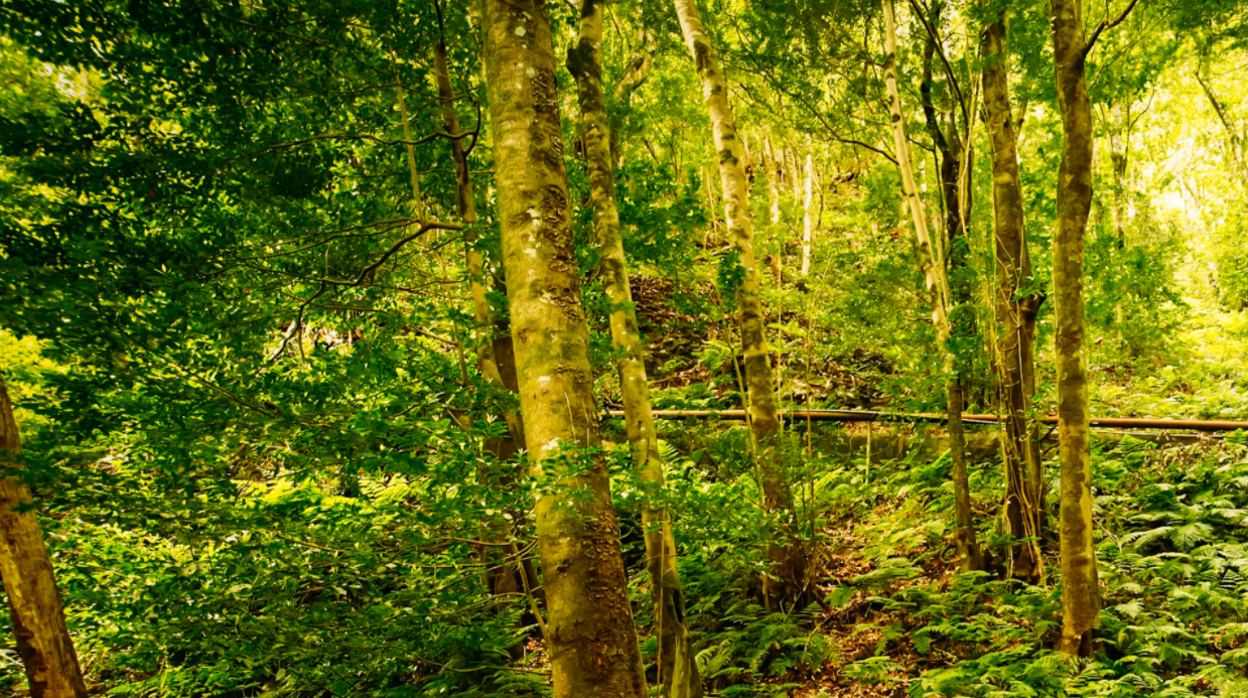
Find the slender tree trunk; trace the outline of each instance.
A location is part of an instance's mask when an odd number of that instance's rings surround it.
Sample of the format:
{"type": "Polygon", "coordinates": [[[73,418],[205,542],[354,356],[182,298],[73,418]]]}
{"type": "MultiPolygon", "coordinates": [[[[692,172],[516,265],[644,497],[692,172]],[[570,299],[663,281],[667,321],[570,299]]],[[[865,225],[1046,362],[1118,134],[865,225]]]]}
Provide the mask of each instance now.
{"type": "MultiPolygon", "coordinates": [[[[933,79],[932,63],[936,48],[936,39],[929,34],[923,52],[923,76],[920,85],[921,104],[925,119],[925,125],[939,156],[938,173],[945,216],[945,249],[949,251],[948,267],[951,276],[966,267],[965,245],[957,245],[958,240],[965,236],[965,223],[970,217],[970,191],[963,183],[970,181],[969,172],[963,172],[964,164],[969,171],[973,158],[971,147],[964,148],[958,132],[955,107],[951,107],[947,112],[938,113],[932,97],[933,79]],[[948,135],[941,121],[942,117],[948,121],[948,135]]],[[[954,301],[959,304],[970,303],[971,297],[969,284],[962,284],[951,289],[954,301]]],[[[933,27],[939,26],[943,3],[934,1],[928,23],[933,27]]]]}
{"type": "MultiPolygon", "coordinates": [[[[636,6],[634,10],[634,22],[637,28],[636,35],[637,43],[623,74],[614,91],[614,96],[617,102],[622,108],[613,120],[609,120],[611,139],[612,163],[621,168],[624,162],[622,149],[619,144],[623,123],[623,115],[628,113],[633,95],[645,82],[652,72],[656,45],[656,37],[653,28],[647,25],[648,18],[642,6],[636,6]]],[[[679,183],[683,174],[677,165],[675,174],[679,183]]]]}
{"type": "Polygon", "coordinates": [[[791,150],[786,150],[785,156],[788,163],[790,175],[788,180],[794,199],[800,196],[800,187],[801,165],[798,157],[795,151],[791,150]]]}
{"type": "Polygon", "coordinates": [[[772,225],[779,225],[781,216],[779,186],[782,168],[771,145],[769,137],[764,140],[765,163],[768,182],[769,210],[769,220],[772,225]]]}
{"type": "Polygon", "coordinates": [[[901,171],[904,197],[914,224],[916,257],[927,287],[944,372],[946,377],[947,405],[956,507],[956,524],[955,541],[964,570],[979,569],[983,565],[973,526],[962,417],[963,398],[951,345],[952,331],[949,315],[949,288],[944,265],[929,231],[914,177],[896,77],[896,24],[891,0],[882,0],[886,31],[886,48],[885,79],[889,97],[897,160],[901,171]]]}
{"type": "MultiPolygon", "coordinates": [[[[29,695],[35,698],[81,698],[88,695],[66,621],[52,566],[28,487],[15,475],[0,476],[0,576],[9,602],[17,651],[26,671],[29,695]]],[[[10,470],[18,467],[14,459],[21,453],[20,437],[4,379],[0,375],[0,469],[10,470]]]]}
{"type": "MultiPolygon", "coordinates": [[[[487,381],[503,389],[514,390],[514,385],[508,386],[504,380],[497,355],[499,351],[510,353],[511,343],[502,343],[496,348],[494,335],[495,319],[487,299],[483,256],[478,247],[477,217],[474,192],[462,139],[454,138],[450,140],[456,176],[458,210],[464,225],[466,267],[476,326],[474,337],[478,368],[487,381]]],[[[526,572],[519,562],[509,565],[499,564],[509,546],[509,533],[502,528],[489,533],[495,542],[482,548],[485,582],[491,593],[502,594],[521,593],[525,586],[518,577],[526,572]]],[[[436,4],[439,20],[440,35],[434,46],[436,79],[444,127],[448,134],[460,134],[447,63],[447,52],[442,33],[441,1],[436,4]]],[[[501,461],[513,458],[524,449],[523,424],[519,414],[508,412],[502,415],[508,428],[508,437],[486,439],[486,449],[501,461]]],[[[537,578],[526,579],[529,588],[538,588],[537,578]]],[[[514,357],[505,356],[503,362],[514,367],[514,357]]],[[[503,476],[504,485],[514,483],[514,477],[503,476]]]]}
{"type": "Polygon", "coordinates": [[[812,155],[808,153],[806,159],[806,164],[804,182],[804,228],[802,250],[802,259],[801,274],[804,278],[809,275],[811,263],[811,253],[814,223],[812,215],[813,189],[813,162],[812,155]]]}
{"type": "Polygon", "coordinates": [[[610,133],[603,94],[601,65],[604,0],[582,0],[579,40],[568,54],[568,67],[576,81],[581,112],[582,135],[590,181],[595,234],[600,246],[602,276],[610,305],[610,326],[622,391],[627,432],[638,474],[647,490],[642,513],[648,566],[659,647],[659,681],[664,685],[664,696],[686,698],[701,696],[701,685],[684,621],[684,599],[677,567],[676,547],[667,510],[663,502],[664,474],[651,407],[642,341],[633,304],[621,232],[609,147],[610,133]]]}
{"type": "MultiPolygon", "coordinates": [[[[938,174],[944,211],[944,249],[949,253],[945,265],[950,307],[968,306],[972,301],[970,284],[960,281],[960,272],[966,268],[965,225],[970,216],[970,167],[973,161],[973,150],[969,145],[964,149],[958,133],[955,107],[951,106],[945,117],[949,124],[947,135],[933,100],[932,91],[934,83],[932,66],[938,40],[933,31],[928,34],[923,51],[923,74],[920,86],[921,105],[924,113],[927,130],[939,155],[938,174]]],[[[960,416],[965,407],[969,381],[967,368],[955,353],[953,357],[955,380],[946,386],[950,418],[952,458],[957,469],[965,470],[965,453],[965,439],[960,416]],[[958,405],[955,417],[953,405],[958,405]]],[[[956,325],[950,310],[950,336],[969,337],[975,334],[973,319],[956,325]]],[[[944,3],[938,0],[931,4],[927,25],[934,30],[939,25],[944,3]]],[[[969,481],[964,499],[968,508],[961,515],[969,526],[969,481]]],[[[972,569],[982,566],[982,562],[977,562],[978,554],[973,551],[968,563],[972,569]]]]}
{"type": "MultiPolygon", "coordinates": [[[[1035,427],[1028,419],[1034,394],[1034,344],[1036,316],[1042,297],[1022,293],[1032,274],[1026,242],[1015,126],[1011,110],[1005,48],[1005,15],[999,14],[985,23],[980,39],[983,58],[983,113],[992,143],[992,155],[995,253],[999,284],[995,302],[998,321],[997,354],[1001,403],[1007,439],[1003,442],[1007,477],[1006,521],[1009,532],[1018,538],[1038,538],[1043,516],[1040,463],[1035,427]]],[[[1013,575],[1028,582],[1039,581],[1042,571],[1038,540],[1015,546],[1011,567],[1013,575]]],[[[977,0],[986,12],[988,0],[977,0]]]]}
{"type": "Polygon", "coordinates": [[[719,223],[718,214],[716,208],[716,199],[713,187],[713,179],[710,168],[704,168],[707,193],[708,210],[710,222],[710,227],[707,236],[704,240],[706,248],[719,243],[719,223]]]}
{"type": "Polygon", "coordinates": [[[646,23],[647,18],[640,5],[636,10],[635,22],[638,28],[637,33],[638,46],[634,51],[622,77],[616,87],[614,95],[617,100],[627,104],[633,94],[648,78],[652,71],[655,51],[655,32],[646,23]]]}
{"type": "Polygon", "coordinates": [[[1202,72],[1204,66],[1202,59],[1198,64],[1195,76],[1206,97],[1227,134],[1228,140],[1228,152],[1239,177],[1241,188],[1248,180],[1248,166],[1244,161],[1244,152],[1242,138],[1233,123],[1224,106],[1214,93],[1211,86],[1204,78],[1202,72]]]}
{"type": "Polygon", "coordinates": [[[1125,248],[1125,223],[1127,207],[1127,184],[1126,179],[1128,164],[1128,154],[1126,150],[1120,151],[1114,150],[1111,154],[1111,164],[1115,180],[1116,190],[1114,194],[1113,209],[1116,244],[1119,250],[1125,248]]]}
{"type": "Polygon", "coordinates": [[[725,215],[729,238],[744,273],[736,294],[744,356],[744,376],[748,393],[750,424],[756,445],[764,496],[764,507],[767,512],[781,512],[790,519],[784,526],[782,542],[769,545],[768,555],[772,566],[771,574],[764,578],[764,593],[768,602],[797,600],[805,591],[805,562],[792,520],[792,497],[787,479],[778,466],[777,449],[780,430],[771,366],[765,337],[759,280],[753,244],[753,233],[748,202],[748,190],[742,162],[742,148],[728,96],[727,84],[702,23],[694,0],[674,0],[685,40],[692,54],[701,82],[704,102],[710,115],[724,196],[725,215]]]}
{"type": "MultiPolygon", "coordinates": [[[[1114,178],[1114,187],[1112,203],[1113,222],[1117,247],[1121,249],[1125,248],[1125,233],[1128,187],[1127,178],[1129,162],[1131,120],[1129,97],[1126,105],[1113,108],[1111,112],[1116,121],[1120,112],[1122,116],[1121,133],[1110,132],[1108,139],[1112,174],[1114,178]]],[[[1116,319],[1121,322],[1122,306],[1116,307],[1116,319]]]]}
{"type": "Polygon", "coordinates": [[[768,136],[764,142],[764,162],[768,184],[769,208],[770,222],[777,237],[777,251],[772,255],[770,267],[777,288],[782,287],[783,271],[784,239],[783,232],[779,227],[781,216],[779,187],[782,168],[768,136]]]}
{"type": "Polygon", "coordinates": [[[607,697],[643,698],[646,694],[645,678],[627,593],[627,577],[620,552],[619,527],[612,505],[607,471],[601,458],[584,453],[600,444],[580,280],[569,215],[567,176],[563,159],[553,44],[545,3],[540,0],[485,0],[483,4],[484,52],[495,153],[498,206],[521,407],[533,475],[538,483],[535,523],[545,582],[554,695],[558,698],[607,697]]]}
{"type": "Polygon", "coordinates": [[[1092,170],[1093,148],[1090,105],[1085,78],[1085,43],[1080,0],[1049,0],[1058,97],[1063,123],[1063,152],[1058,178],[1057,221],[1053,244],[1053,270],[1060,457],[1061,465],[1060,522],[1063,621],[1063,632],[1059,648],[1068,654],[1086,656],[1091,653],[1094,625],[1100,607],[1093,539],[1089,425],[1083,284],[1084,239],[1093,191],[1092,170]]]}

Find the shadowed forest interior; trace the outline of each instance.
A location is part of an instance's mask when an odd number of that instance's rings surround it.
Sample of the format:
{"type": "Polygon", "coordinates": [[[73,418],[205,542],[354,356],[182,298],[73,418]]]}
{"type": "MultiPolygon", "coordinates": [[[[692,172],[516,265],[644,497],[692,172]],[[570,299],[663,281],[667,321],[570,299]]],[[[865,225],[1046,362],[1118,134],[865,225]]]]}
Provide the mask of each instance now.
{"type": "Polygon", "coordinates": [[[0,4],[0,574],[12,621],[0,624],[0,696],[62,697],[517,698],[1248,696],[1248,91],[1248,4],[1235,0],[120,0],[6,0],[0,4]]]}

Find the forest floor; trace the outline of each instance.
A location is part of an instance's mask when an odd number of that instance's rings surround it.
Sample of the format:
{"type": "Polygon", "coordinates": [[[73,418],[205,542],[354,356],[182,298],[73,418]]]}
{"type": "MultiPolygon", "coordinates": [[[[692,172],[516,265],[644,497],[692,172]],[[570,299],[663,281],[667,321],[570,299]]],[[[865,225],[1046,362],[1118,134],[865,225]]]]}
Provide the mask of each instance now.
{"type": "MultiPolygon", "coordinates": [[[[1056,543],[1045,541],[1046,577],[1035,587],[1008,579],[1003,561],[1008,561],[1009,538],[996,531],[1001,477],[997,466],[983,463],[971,472],[981,540],[991,560],[988,571],[959,574],[949,537],[952,493],[947,481],[947,456],[933,461],[913,458],[869,465],[862,460],[833,464],[813,476],[819,490],[811,500],[824,507],[819,534],[808,542],[820,602],[797,614],[728,611],[717,623],[703,625],[699,657],[711,696],[976,696],[1093,695],[1120,696],[1248,695],[1248,507],[1248,443],[1238,435],[1193,446],[1162,448],[1130,437],[1111,447],[1098,448],[1095,457],[1097,548],[1103,603],[1096,657],[1071,663],[1053,650],[1061,625],[1056,543]]],[[[1055,499],[1050,497],[1050,525],[1056,522],[1055,499]]]]}

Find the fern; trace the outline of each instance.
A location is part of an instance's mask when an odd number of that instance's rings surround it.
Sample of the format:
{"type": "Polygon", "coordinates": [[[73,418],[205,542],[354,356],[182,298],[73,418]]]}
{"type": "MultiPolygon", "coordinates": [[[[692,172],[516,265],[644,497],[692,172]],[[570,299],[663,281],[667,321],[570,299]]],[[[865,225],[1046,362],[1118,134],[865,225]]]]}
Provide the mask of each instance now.
{"type": "Polygon", "coordinates": [[[735,352],[732,346],[723,340],[712,339],[706,341],[697,355],[698,360],[710,371],[716,372],[722,369],[735,352]]]}

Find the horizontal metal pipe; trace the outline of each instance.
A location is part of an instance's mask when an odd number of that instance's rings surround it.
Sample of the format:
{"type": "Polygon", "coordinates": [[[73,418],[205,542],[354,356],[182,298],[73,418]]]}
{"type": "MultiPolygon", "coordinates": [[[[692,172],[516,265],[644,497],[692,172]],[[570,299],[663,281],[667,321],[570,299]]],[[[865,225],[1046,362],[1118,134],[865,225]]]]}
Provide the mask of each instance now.
{"type": "MultiPolygon", "coordinates": [[[[781,417],[791,421],[807,420],[814,421],[859,422],[946,422],[946,415],[937,413],[898,413],[851,410],[780,410],[781,417]]],[[[1226,432],[1241,429],[1248,430],[1248,421],[1218,420],[1199,420],[1093,417],[1090,426],[1123,429],[1145,429],[1178,430],[1210,432],[1226,432]]],[[[654,418],[675,419],[701,419],[716,418],[728,420],[746,420],[745,410],[653,410],[654,418]]],[[[967,414],[962,416],[965,424],[998,424],[1001,418],[997,415],[985,414],[967,414]]],[[[1053,416],[1043,416],[1036,419],[1039,423],[1056,424],[1057,418],[1053,416]]],[[[623,417],[625,412],[611,409],[610,416],[623,417]]]]}

